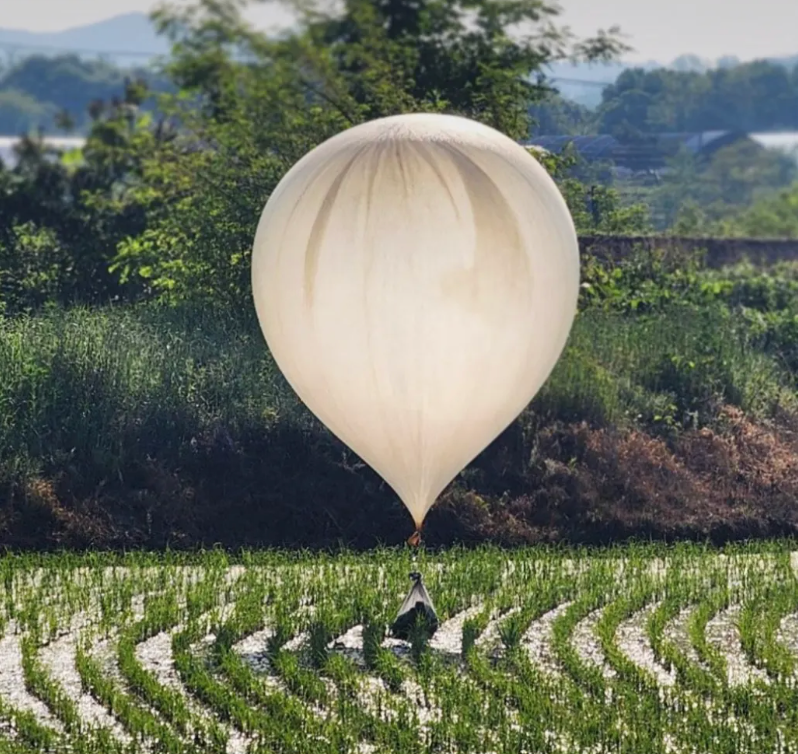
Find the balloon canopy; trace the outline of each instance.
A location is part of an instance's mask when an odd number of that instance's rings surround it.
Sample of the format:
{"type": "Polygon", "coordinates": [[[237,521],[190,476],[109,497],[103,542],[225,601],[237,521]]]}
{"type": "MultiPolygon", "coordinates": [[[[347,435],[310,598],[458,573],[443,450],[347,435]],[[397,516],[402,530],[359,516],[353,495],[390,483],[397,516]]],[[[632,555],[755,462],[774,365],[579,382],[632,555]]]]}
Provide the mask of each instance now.
{"type": "Polygon", "coordinates": [[[257,316],[274,359],[299,397],[328,428],[382,476],[406,505],[418,529],[439,494],[455,476],[520,414],[546,380],[562,352],[575,315],[579,284],[578,242],[570,213],[553,180],[523,147],[489,127],[455,116],[415,114],[379,119],[345,130],[306,154],[280,181],[262,213],[253,248],[252,279],[257,316]]]}

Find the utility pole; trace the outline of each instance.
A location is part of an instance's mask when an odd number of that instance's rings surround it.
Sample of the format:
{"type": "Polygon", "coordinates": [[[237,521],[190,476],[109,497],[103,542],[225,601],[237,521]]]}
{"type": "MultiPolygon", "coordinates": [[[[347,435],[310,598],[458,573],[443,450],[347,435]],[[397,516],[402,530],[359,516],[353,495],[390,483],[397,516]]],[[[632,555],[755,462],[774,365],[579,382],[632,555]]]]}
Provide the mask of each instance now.
{"type": "Polygon", "coordinates": [[[590,186],[589,199],[590,209],[593,221],[594,229],[597,230],[600,222],[600,210],[596,198],[596,185],[594,184],[590,186]]]}

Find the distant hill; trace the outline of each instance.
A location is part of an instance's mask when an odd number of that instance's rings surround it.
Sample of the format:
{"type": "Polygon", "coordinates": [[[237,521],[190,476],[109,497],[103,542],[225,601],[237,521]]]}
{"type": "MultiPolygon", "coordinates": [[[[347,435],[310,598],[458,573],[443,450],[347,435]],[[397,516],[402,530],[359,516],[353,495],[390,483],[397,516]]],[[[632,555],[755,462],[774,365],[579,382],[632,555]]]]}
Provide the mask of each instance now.
{"type": "MultiPolygon", "coordinates": [[[[587,107],[596,107],[601,101],[602,83],[611,83],[627,68],[641,68],[649,70],[663,67],[681,71],[705,72],[714,68],[726,68],[739,65],[743,62],[735,56],[725,56],[714,61],[690,54],[684,54],[667,64],[656,61],[634,62],[621,61],[608,64],[580,64],[560,63],[551,67],[550,74],[561,94],[565,97],[587,107]]],[[[767,58],[768,62],[791,69],[798,67],[798,55],[767,58]]]]}
{"type": "MultiPolygon", "coordinates": [[[[142,65],[150,58],[169,53],[168,40],[158,36],[148,16],[143,13],[127,13],[96,23],[56,32],[43,33],[0,28],[0,48],[21,56],[35,53],[44,54],[75,50],[89,54],[104,53],[109,60],[121,66],[142,65]]],[[[662,62],[648,61],[642,64],[621,62],[598,65],[559,63],[551,67],[550,74],[564,96],[586,106],[596,106],[601,100],[602,83],[614,81],[621,72],[630,67],[658,68],[663,66],[662,62]]],[[[729,66],[741,62],[730,55],[715,61],[706,60],[694,55],[683,55],[665,66],[683,70],[704,70],[718,66],[729,66]]],[[[798,64],[798,55],[788,57],[769,59],[791,68],[798,64]]]]}
{"type": "Polygon", "coordinates": [[[170,45],[166,39],[158,36],[148,16],[143,13],[128,13],[89,25],[76,27],[59,32],[36,32],[0,28],[0,47],[20,56],[37,53],[59,52],[77,50],[90,54],[98,52],[106,53],[111,61],[123,66],[146,63],[147,59],[168,53],[170,45]]]}

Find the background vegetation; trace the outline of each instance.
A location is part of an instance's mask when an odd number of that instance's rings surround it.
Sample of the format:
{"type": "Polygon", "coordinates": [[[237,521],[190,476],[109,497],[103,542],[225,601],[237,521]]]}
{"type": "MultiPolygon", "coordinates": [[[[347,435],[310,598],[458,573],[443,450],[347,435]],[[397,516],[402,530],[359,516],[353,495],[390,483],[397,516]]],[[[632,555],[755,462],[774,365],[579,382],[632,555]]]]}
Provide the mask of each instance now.
{"type": "MultiPolygon", "coordinates": [[[[121,96],[89,106],[87,144],[81,155],[52,156],[36,135],[23,141],[16,167],[0,171],[0,525],[6,546],[187,546],[199,543],[363,546],[404,539],[406,516],[390,490],[300,407],[271,362],[254,320],[249,287],[249,248],[261,208],[286,170],[304,153],[337,131],[372,118],[408,111],[456,112],[483,121],[520,140],[529,133],[535,108],[552,96],[539,74],[543,66],[571,54],[590,60],[611,58],[622,50],[613,30],[579,42],[556,30],[556,13],[539,1],[423,0],[414,3],[349,0],[335,17],[306,6],[298,32],[273,40],[254,32],[240,18],[240,3],[205,0],[187,8],[163,8],[156,20],[175,45],[156,102],[144,80],[124,80],[121,96]],[[523,20],[536,32],[525,38],[509,33],[523,20]]],[[[632,256],[613,267],[585,257],[580,311],[568,349],[549,383],[527,412],[457,479],[429,520],[430,542],[494,540],[507,543],[559,538],[591,542],[630,535],[735,537],[796,531],[796,378],[798,356],[798,266],[707,270],[700,259],[654,254],[632,256]]],[[[698,167],[679,157],[670,177],[640,201],[625,202],[615,187],[598,184],[600,168],[580,165],[569,154],[540,158],[562,188],[581,233],[647,233],[667,210],[673,230],[798,235],[796,172],[781,157],[728,153],[698,167]],[[761,184],[782,188],[763,194],[761,184]]],[[[632,72],[607,97],[651,86],[632,72]]]]}

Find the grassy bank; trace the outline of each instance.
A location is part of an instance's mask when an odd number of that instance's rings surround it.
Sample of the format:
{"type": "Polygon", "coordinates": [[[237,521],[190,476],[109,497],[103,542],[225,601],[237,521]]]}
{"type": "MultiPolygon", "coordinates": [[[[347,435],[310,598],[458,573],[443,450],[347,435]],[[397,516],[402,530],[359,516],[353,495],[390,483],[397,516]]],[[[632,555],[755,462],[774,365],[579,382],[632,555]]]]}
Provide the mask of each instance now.
{"type": "MultiPolygon", "coordinates": [[[[143,305],[138,307],[58,311],[0,321],[0,484],[2,541],[11,546],[186,546],[203,543],[327,546],[342,541],[355,546],[400,541],[409,528],[408,516],[391,491],[309,415],[289,389],[270,358],[248,306],[243,313],[143,305]]],[[[798,464],[794,432],[796,412],[792,307],[797,299],[792,267],[764,273],[747,268],[691,274],[665,268],[646,275],[629,267],[618,274],[587,270],[588,290],[565,354],[548,383],[525,414],[464,472],[429,519],[430,541],[491,539],[509,543],[560,537],[589,542],[624,535],[737,537],[760,533],[793,533],[798,522],[798,464]]]]}

